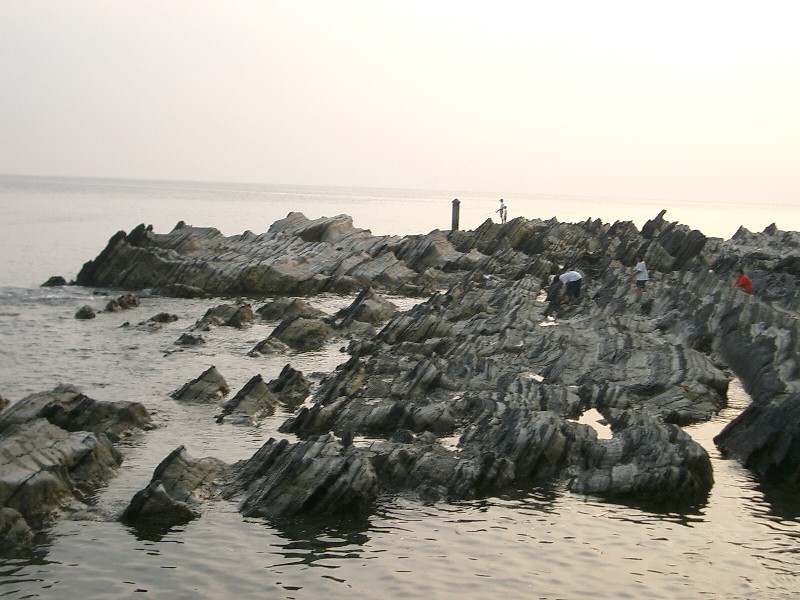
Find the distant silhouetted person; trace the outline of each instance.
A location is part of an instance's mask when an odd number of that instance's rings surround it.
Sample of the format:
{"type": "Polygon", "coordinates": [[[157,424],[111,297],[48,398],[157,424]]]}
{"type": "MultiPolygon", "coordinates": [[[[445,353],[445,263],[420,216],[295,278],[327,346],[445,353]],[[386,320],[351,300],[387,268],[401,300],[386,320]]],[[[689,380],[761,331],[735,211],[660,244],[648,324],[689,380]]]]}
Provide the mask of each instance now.
{"type": "Polygon", "coordinates": [[[500,199],[500,208],[495,212],[498,212],[500,219],[503,224],[507,222],[507,205],[505,204],[503,199],[500,199]]]}
{"type": "Polygon", "coordinates": [[[732,285],[732,287],[741,289],[747,293],[752,293],[753,289],[753,285],[751,279],[746,275],[744,273],[742,269],[737,269],[735,272],[737,278],[732,285]]]}

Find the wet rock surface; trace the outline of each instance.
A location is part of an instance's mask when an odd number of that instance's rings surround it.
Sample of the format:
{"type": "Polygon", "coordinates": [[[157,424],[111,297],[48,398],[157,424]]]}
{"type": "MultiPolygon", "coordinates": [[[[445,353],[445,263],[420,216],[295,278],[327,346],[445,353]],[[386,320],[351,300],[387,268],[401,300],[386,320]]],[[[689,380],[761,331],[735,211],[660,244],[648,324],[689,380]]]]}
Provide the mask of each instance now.
{"type": "Polygon", "coordinates": [[[223,404],[221,413],[217,418],[217,422],[225,421],[240,424],[255,425],[265,417],[274,414],[276,407],[279,403],[278,398],[272,392],[259,374],[250,379],[240,391],[232,398],[223,404]]]}
{"type": "Polygon", "coordinates": [[[169,526],[185,523],[199,516],[197,505],[215,494],[215,481],[227,467],[223,462],[212,457],[196,459],[190,456],[183,446],[179,446],[158,465],[148,486],[135,494],[129,505],[124,511],[121,518],[124,522],[136,525],[156,524],[160,526],[169,526]]]}
{"type": "Polygon", "coordinates": [[[226,395],[230,392],[230,388],[222,374],[217,370],[215,366],[211,366],[202,373],[196,378],[186,383],[180,388],[170,393],[171,397],[180,400],[216,402],[226,395]]]}
{"type": "Polygon", "coordinates": [[[0,413],[0,548],[5,554],[17,551],[31,541],[33,531],[40,529],[56,516],[85,508],[95,491],[115,475],[122,459],[113,443],[139,429],[151,428],[151,418],[141,404],[130,402],[100,402],[87,397],[71,386],[59,386],[50,391],[27,396],[0,413]]]}

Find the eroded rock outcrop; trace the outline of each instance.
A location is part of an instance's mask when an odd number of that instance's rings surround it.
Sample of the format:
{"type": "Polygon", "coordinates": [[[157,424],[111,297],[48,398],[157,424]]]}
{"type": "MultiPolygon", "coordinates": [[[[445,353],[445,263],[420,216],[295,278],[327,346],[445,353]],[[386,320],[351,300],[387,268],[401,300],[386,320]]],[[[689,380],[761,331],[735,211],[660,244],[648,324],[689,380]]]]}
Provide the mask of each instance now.
{"type": "Polygon", "coordinates": [[[354,322],[366,323],[375,326],[385,323],[397,310],[397,306],[374,292],[373,288],[369,287],[361,291],[349,306],[337,312],[333,317],[338,329],[346,329],[354,322]]]}
{"type": "Polygon", "coordinates": [[[137,429],[148,429],[152,426],[150,416],[144,406],[138,402],[122,401],[111,402],[94,400],[81,393],[79,389],[70,385],[59,385],[50,391],[32,394],[15,403],[0,414],[0,434],[13,425],[24,424],[37,419],[43,419],[68,432],[86,431],[103,434],[115,441],[128,436],[137,429]]]}
{"type": "Polygon", "coordinates": [[[264,418],[273,414],[279,402],[278,398],[275,396],[259,374],[251,378],[235,396],[223,404],[221,412],[217,418],[217,422],[232,422],[230,423],[252,425],[256,424],[264,418]]]}
{"type": "Polygon", "coordinates": [[[367,231],[353,228],[351,218],[343,215],[310,221],[298,213],[290,213],[286,218],[275,223],[266,234],[256,235],[249,232],[226,239],[214,228],[196,228],[182,224],[166,235],[158,234],[140,224],[129,234],[120,232],[111,238],[107,247],[96,259],[84,265],[77,279],[78,285],[108,285],[126,289],[157,288],[177,284],[198,288],[209,294],[307,295],[328,291],[348,293],[364,287],[375,280],[388,283],[405,282],[417,275],[393,255],[391,245],[401,238],[374,237],[367,231]]]}
{"type": "Polygon", "coordinates": [[[283,343],[293,349],[301,351],[317,350],[323,347],[334,334],[334,328],[323,320],[303,317],[288,317],[281,322],[272,333],[270,337],[283,343]]]}
{"type": "Polygon", "coordinates": [[[270,391],[278,397],[282,405],[288,409],[293,410],[303,403],[309,397],[311,390],[311,385],[307,378],[299,371],[287,364],[283,368],[278,377],[267,384],[270,391]]]}
{"type": "Polygon", "coordinates": [[[230,389],[225,379],[215,366],[211,366],[196,378],[186,383],[180,388],[170,393],[171,397],[180,400],[207,401],[216,402],[229,393],[230,389]]]}
{"type": "Polygon", "coordinates": [[[247,516],[283,517],[306,513],[326,515],[347,512],[360,512],[369,507],[378,494],[377,476],[371,462],[353,447],[345,447],[331,434],[313,436],[300,443],[290,445],[284,440],[278,441],[271,439],[249,459],[236,466],[237,474],[233,483],[228,486],[226,494],[231,497],[244,496],[240,503],[240,511],[247,516]]]}
{"type": "Polygon", "coordinates": [[[254,319],[254,315],[250,303],[239,303],[237,304],[222,304],[208,310],[195,326],[197,329],[206,330],[211,326],[226,326],[241,329],[252,323],[254,319]]]}
{"type": "Polygon", "coordinates": [[[572,491],[609,497],[634,499],[639,501],[654,499],[663,502],[668,499],[673,506],[676,497],[687,503],[702,501],[713,483],[713,472],[709,457],[705,450],[677,426],[660,421],[644,412],[625,411],[621,414],[612,417],[611,424],[616,433],[612,439],[599,441],[587,448],[586,465],[568,486],[572,491]],[[674,495],[672,499],[665,498],[665,490],[674,495]]]}
{"type": "Polygon", "coordinates": [[[199,505],[216,494],[216,482],[228,467],[225,463],[212,457],[196,459],[190,456],[184,446],[179,446],[158,465],[154,471],[151,481],[145,488],[137,493],[120,518],[125,522],[137,525],[150,525],[169,526],[185,523],[200,515],[199,505]]]}
{"type": "Polygon", "coordinates": [[[117,312],[134,308],[139,306],[141,301],[137,295],[129,293],[119,296],[119,297],[108,302],[105,308],[105,312],[117,312]]]}
{"type": "Polygon", "coordinates": [[[256,312],[262,319],[280,321],[288,317],[301,317],[309,319],[322,318],[327,316],[323,311],[314,307],[307,301],[297,298],[288,298],[284,297],[275,299],[257,309],[256,312]]]}
{"type": "Polygon", "coordinates": [[[0,414],[0,552],[14,552],[31,541],[33,531],[42,527],[60,513],[85,508],[85,502],[116,473],[122,459],[113,442],[128,435],[138,428],[150,428],[150,417],[142,405],[130,402],[102,402],[90,399],[71,386],[58,386],[51,391],[30,395],[16,402],[0,414]]]}
{"type": "Polygon", "coordinates": [[[251,354],[320,348],[338,336],[350,336],[349,359],[321,383],[310,402],[284,423],[280,431],[300,436],[301,442],[269,441],[246,466],[238,465],[226,494],[243,498],[242,511],[265,516],[366,506],[383,490],[414,495],[425,500],[466,498],[503,492],[540,481],[558,482],[582,493],[702,504],[714,479],[706,453],[677,426],[707,420],[725,405],[730,369],[741,378],[755,402],[717,438],[721,449],[766,477],[798,483],[797,346],[797,301],[800,236],[772,228],[759,235],[742,230],[730,240],[711,239],[685,226],[664,220],[664,211],[639,230],[632,223],[591,220],[574,224],[518,218],[501,226],[488,221],[474,231],[435,232],[409,237],[371,236],[343,216],[310,220],[295,212],[273,225],[267,233],[224,237],[217,230],[181,225],[165,235],[144,227],[114,236],[104,251],[81,271],[78,283],[128,288],[189,285],[213,294],[304,295],[325,292],[363,293],[349,311],[330,317],[280,302],[263,316],[282,322],[251,354]],[[583,298],[579,305],[546,305],[546,286],[566,265],[584,274],[583,298]],[[372,289],[402,294],[427,294],[430,298],[404,314],[372,303],[372,289]],[[600,441],[592,429],[575,421],[589,407],[598,410],[613,426],[613,439],[600,441]],[[643,255],[653,274],[642,298],[627,285],[636,255],[643,255]],[[735,267],[744,265],[757,285],[752,297],[729,288],[735,267]],[[337,492],[333,496],[305,477],[304,470],[328,480],[337,492]]]}

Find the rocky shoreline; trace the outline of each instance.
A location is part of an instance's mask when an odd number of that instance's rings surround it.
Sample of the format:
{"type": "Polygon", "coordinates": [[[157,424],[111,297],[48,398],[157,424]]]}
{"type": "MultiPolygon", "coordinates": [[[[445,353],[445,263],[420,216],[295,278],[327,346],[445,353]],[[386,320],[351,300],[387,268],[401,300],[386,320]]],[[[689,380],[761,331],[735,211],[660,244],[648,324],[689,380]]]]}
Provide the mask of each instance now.
{"type": "MultiPolygon", "coordinates": [[[[765,481],[796,487],[800,481],[800,409],[797,356],[800,291],[800,234],[770,228],[758,234],[741,229],[728,241],[664,220],[664,211],[639,230],[632,223],[589,221],[572,224],[519,218],[501,226],[488,221],[473,231],[438,231],[416,236],[377,236],[355,228],[347,215],[311,220],[293,212],[263,233],[224,237],[216,229],[179,225],[162,235],[143,225],[114,235],[104,250],[78,273],[77,285],[186,297],[265,298],[261,308],[240,302],[215,305],[175,343],[201,343],[204,329],[222,326],[245,328],[254,319],[276,320],[279,325],[251,354],[314,350],[334,340],[347,340],[349,358],[313,390],[303,374],[287,366],[279,378],[267,383],[256,377],[230,399],[223,375],[209,369],[192,382],[176,382],[173,399],[218,403],[218,420],[251,428],[280,404],[295,412],[279,429],[293,439],[270,439],[251,458],[230,465],[211,457],[193,459],[182,445],[165,458],[119,518],[129,523],[167,526],[201,516],[204,504],[220,497],[237,501],[243,515],[269,517],[368,511],[380,494],[403,494],[423,502],[450,501],[505,494],[544,484],[624,502],[655,503],[675,511],[703,504],[714,482],[708,453],[680,427],[708,420],[725,405],[729,379],[738,376],[754,402],[714,439],[724,456],[735,458],[765,481]],[[584,273],[583,297],[578,305],[561,305],[549,290],[552,276],[570,267],[584,273]],[[329,316],[312,307],[314,294],[358,294],[349,308],[329,316]],[[647,291],[639,297],[629,282],[635,256],[643,255],[653,275],[647,291]],[[599,439],[593,428],[576,421],[587,410],[596,409],[613,429],[612,439],[599,439]],[[741,266],[754,281],[753,295],[731,288],[734,270],[741,266]],[[413,310],[400,311],[382,296],[389,293],[420,298],[413,310]]],[[[22,547],[47,519],[81,505],[84,495],[112,478],[120,460],[112,444],[121,436],[152,426],[144,407],[95,402],[68,385],[19,400],[0,412],[0,456],[4,462],[0,491],[0,550],[22,547]]],[[[127,293],[105,310],[136,309],[135,294],[127,293]]]]}

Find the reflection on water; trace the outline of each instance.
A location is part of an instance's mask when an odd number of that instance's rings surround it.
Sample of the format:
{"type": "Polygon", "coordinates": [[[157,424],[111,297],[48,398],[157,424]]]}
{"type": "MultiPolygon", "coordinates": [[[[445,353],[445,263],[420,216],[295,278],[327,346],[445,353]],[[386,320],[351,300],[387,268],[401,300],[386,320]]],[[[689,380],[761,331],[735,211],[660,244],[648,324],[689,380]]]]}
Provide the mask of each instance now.
{"type": "Polygon", "coordinates": [[[287,561],[283,563],[276,563],[274,567],[292,564],[301,564],[332,569],[338,568],[339,561],[363,558],[363,549],[369,542],[370,521],[366,515],[355,515],[329,518],[302,518],[280,519],[270,522],[262,521],[263,525],[280,537],[284,541],[273,546],[287,561]]]}

